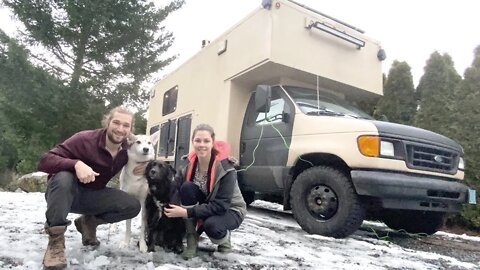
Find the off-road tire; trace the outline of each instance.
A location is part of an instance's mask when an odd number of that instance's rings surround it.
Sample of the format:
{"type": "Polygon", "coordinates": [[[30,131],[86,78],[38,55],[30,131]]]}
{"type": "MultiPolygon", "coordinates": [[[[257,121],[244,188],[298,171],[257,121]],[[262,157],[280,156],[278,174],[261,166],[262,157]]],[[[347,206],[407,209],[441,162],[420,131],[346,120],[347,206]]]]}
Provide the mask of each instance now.
{"type": "Polygon", "coordinates": [[[348,236],[355,232],[361,225],[365,216],[365,212],[350,180],[345,174],[333,168],[324,166],[318,166],[306,170],[299,175],[293,183],[290,195],[290,201],[292,208],[293,215],[303,230],[309,233],[335,237],[336,238],[343,238],[348,236]],[[331,203],[332,207],[319,214],[317,208],[322,206],[325,201],[327,206],[331,203]],[[311,200],[317,195],[322,198],[311,200]],[[312,201],[316,203],[312,205],[312,201]]]}
{"type": "Polygon", "coordinates": [[[409,233],[424,233],[429,235],[433,234],[439,230],[443,226],[445,219],[446,213],[442,212],[423,211],[405,210],[399,210],[385,209],[382,214],[382,221],[390,228],[396,230],[404,230],[409,233]]]}

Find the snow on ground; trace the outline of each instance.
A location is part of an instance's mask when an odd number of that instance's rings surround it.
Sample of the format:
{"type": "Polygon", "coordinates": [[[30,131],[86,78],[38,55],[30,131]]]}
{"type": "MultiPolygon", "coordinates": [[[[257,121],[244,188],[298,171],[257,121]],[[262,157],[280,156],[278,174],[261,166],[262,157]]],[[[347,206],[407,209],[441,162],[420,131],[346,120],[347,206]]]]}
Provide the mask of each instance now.
{"type": "MultiPolygon", "coordinates": [[[[429,252],[406,249],[387,241],[379,240],[360,230],[347,239],[337,239],[316,235],[311,235],[303,231],[291,216],[280,211],[279,205],[257,200],[250,209],[247,216],[241,227],[232,233],[232,242],[235,252],[228,254],[207,251],[214,247],[206,237],[202,238],[200,244],[203,248],[198,257],[188,261],[183,260],[179,255],[164,252],[160,247],[156,252],[140,253],[136,246],[140,223],[138,217],[133,222],[134,239],[127,249],[119,248],[125,229],[124,222],[111,225],[99,225],[97,236],[102,243],[96,250],[83,247],[81,243],[81,236],[73,226],[69,226],[66,233],[66,252],[70,269],[226,269],[411,269],[479,269],[477,265],[467,262],[463,262],[451,257],[429,252]]],[[[0,269],[41,269],[41,263],[47,243],[47,237],[43,229],[45,206],[44,193],[22,193],[0,192],[0,269]]],[[[471,240],[480,241],[478,237],[461,236],[438,232],[445,237],[467,237],[471,240]]],[[[364,226],[383,226],[378,224],[365,222],[364,226]]],[[[70,214],[69,219],[73,220],[78,215],[70,214]]]]}

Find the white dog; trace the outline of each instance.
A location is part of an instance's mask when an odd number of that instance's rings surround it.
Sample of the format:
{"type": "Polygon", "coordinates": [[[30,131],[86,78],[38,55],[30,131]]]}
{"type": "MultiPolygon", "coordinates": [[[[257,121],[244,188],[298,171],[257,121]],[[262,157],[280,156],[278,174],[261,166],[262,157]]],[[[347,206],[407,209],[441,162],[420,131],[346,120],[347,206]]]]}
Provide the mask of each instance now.
{"type": "MultiPolygon", "coordinates": [[[[123,168],[119,177],[120,185],[120,189],[136,197],[139,201],[141,205],[141,228],[139,240],[139,247],[141,252],[147,252],[147,247],[145,237],[145,232],[147,224],[147,215],[145,207],[145,202],[148,192],[148,184],[144,175],[138,176],[133,174],[133,170],[140,163],[150,161],[155,158],[154,149],[154,145],[159,141],[159,133],[158,131],[150,136],[146,135],[134,135],[128,139],[129,147],[127,151],[128,155],[128,162],[123,168]]],[[[131,237],[131,219],[126,220],[126,231],[124,240],[119,247],[124,248],[129,245],[131,237]]]]}

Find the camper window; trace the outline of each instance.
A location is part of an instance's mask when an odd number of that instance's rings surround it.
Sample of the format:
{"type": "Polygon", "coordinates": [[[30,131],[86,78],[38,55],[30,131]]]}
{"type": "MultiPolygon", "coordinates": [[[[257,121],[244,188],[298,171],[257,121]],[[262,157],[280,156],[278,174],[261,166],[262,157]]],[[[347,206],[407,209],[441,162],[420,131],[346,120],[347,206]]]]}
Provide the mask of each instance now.
{"type": "Polygon", "coordinates": [[[178,90],[178,86],[176,86],[172,88],[165,92],[163,100],[162,115],[164,116],[175,111],[176,110],[177,102],[178,90]]]}

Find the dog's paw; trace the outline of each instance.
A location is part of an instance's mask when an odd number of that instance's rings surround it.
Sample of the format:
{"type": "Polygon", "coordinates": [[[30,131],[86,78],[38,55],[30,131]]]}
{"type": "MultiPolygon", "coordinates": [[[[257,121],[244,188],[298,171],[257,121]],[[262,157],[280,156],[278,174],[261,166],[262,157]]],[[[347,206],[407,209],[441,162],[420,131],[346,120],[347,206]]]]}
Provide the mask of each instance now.
{"type": "Polygon", "coordinates": [[[146,253],[148,249],[147,245],[145,241],[140,240],[139,243],[139,248],[141,252],[146,253]]]}

